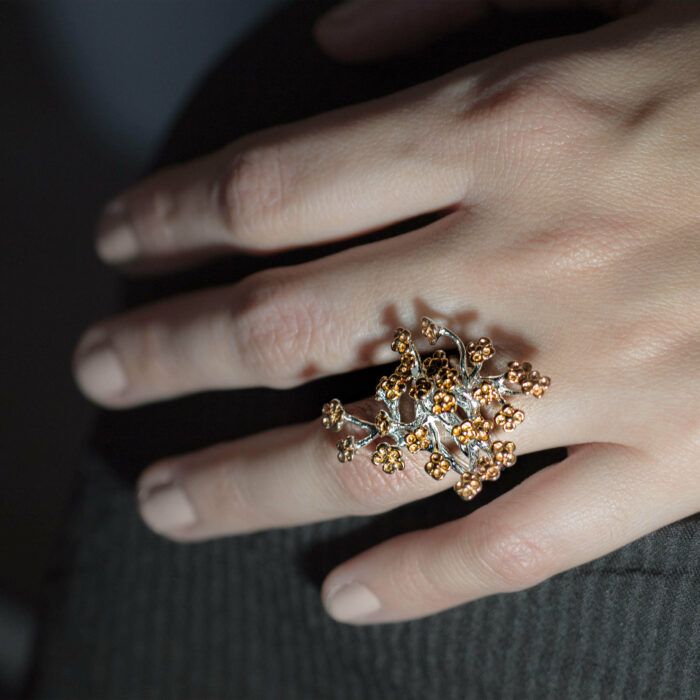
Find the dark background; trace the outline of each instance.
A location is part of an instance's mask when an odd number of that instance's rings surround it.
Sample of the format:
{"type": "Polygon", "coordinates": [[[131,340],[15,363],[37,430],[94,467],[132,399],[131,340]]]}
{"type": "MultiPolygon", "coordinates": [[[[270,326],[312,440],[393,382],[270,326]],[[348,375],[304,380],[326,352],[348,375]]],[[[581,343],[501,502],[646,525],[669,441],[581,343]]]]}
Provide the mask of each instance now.
{"type": "Polygon", "coordinates": [[[2,218],[1,289],[3,332],[1,351],[0,435],[3,464],[0,494],[0,695],[16,693],[31,662],[44,576],[69,506],[74,478],[96,410],[76,390],[70,372],[71,353],[79,334],[89,324],[119,309],[118,277],[97,260],[92,243],[94,223],[100,206],[120,189],[136,180],[152,161],[172,123],[201,78],[235,40],[240,38],[284,0],[54,0],[42,2],[0,0],[0,211],[2,218]]]}

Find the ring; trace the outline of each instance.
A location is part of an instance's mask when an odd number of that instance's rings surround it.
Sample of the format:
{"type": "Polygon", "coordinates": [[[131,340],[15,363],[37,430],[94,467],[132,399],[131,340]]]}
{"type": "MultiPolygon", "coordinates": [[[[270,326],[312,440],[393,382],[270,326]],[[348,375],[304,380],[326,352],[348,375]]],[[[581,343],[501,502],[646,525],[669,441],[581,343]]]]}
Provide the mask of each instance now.
{"type": "Polygon", "coordinates": [[[420,451],[431,453],[424,470],[434,479],[441,480],[451,469],[461,475],[453,490],[464,500],[471,500],[481,491],[484,480],[493,481],[499,478],[502,470],[516,463],[514,442],[492,438],[492,432],[501,429],[507,433],[512,432],[524,419],[525,413],[509,403],[508,397],[519,394],[542,397],[550,385],[550,379],[532,368],[529,362],[509,361],[505,373],[495,376],[481,376],[482,365],[496,354],[490,338],[483,337],[466,345],[455,333],[424,316],[421,331],[432,346],[443,336],[456,344],[458,358],[450,358],[441,348],[423,360],[414,346],[410,331],[402,327],[396,328],[391,348],[400,355],[399,365],[393,373],[380,379],[375,398],[386,406],[386,410],[379,410],[373,423],[347,413],[339,399],[333,399],[322,407],[322,424],[327,429],[339,431],[346,422],[368,431],[360,440],[350,434],[337,443],[337,458],[342,463],[352,461],[357,450],[379,437],[392,439],[393,444],[382,440],[371,455],[371,462],[388,474],[405,469],[402,448],[414,454],[420,451]],[[412,418],[407,422],[402,421],[400,400],[404,395],[413,400],[412,418]],[[464,459],[459,459],[444,445],[451,439],[451,447],[464,459]]]}

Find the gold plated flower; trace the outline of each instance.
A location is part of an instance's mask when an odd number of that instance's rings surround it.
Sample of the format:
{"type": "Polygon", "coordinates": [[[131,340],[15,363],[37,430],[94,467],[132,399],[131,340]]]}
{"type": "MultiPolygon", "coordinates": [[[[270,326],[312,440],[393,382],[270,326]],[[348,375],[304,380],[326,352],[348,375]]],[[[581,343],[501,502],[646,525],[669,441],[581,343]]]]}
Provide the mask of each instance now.
{"type": "Polygon", "coordinates": [[[394,338],[391,345],[392,350],[401,354],[405,353],[410,348],[411,334],[407,329],[399,327],[395,331],[394,338]]]}
{"type": "Polygon", "coordinates": [[[439,337],[437,325],[430,319],[426,318],[422,319],[421,331],[431,345],[435,345],[437,342],[439,337]]]}
{"type": "Polygon", "coordinates": [[[393,374],[388,377],[382,377],[377,388],[377,394],[381,390],[383,390],[388,401],[392,402],[398,400],[402,394],[407,390],[407,379],[396,374],[393,374]]]}
{"type": "Polygon", "coordinates": [[[371,460],[376,466],[382,466],[383,471],[387,473],[392,473],[397,470],[402,470],[406,467],[398,447],[390,445],[387,443],[380,443],[372,455],[371,460]]]}
{"type": "Polygon", "coordinates": [[[450,462],[439,452],[432,452],[429,460],[425,465],[425,471],[436,480],[440,480],[447,474],[450,469],[450,462]]]}
{"type": "Polygon", "coordinates": [[[494,356],[495,352],[492,342],[488,337],[482,337],[476,342],[470,342],[467,347],[467,354],[472,364],[479,364],[494,356]]]}
{"type": "Polygon", "coordinates": [[[495,464],[491,457],[482,456],[478,459],[476,471],[477,475],[483,480],[493,481],[498,479],[501,473],[501,469],[499,465],[495,464]]]}
{"type": "Polygon", "coordinates": [[[510,382],[519,384],[522,378],[532,370],[532,366],[529,362],[509,361],[507,365],[506,379],[510,382]]]}
{"type": "Polygon", "coordinates": [[[509,432],[515,429],[525,418],[523,411],[516,409],[510,404],[504,404],[501,408],[499,412],[494,415],[494,422],[504,430],[509,432]]]}
{"type": "Polygon", "coordinates": [[[352,461],[356,450],[355,440],[354,436],[348,436],[337,443],[338,459],[342,463],[352,461]]]}
{"type": "Polygon", "coordinates": [[[391,428],[391,423],[389,415],[383,410],[377,413],[375,420],[375,424],[379,435],[383,436],[387,435],[391,428]]]}
{"type": "Polygon", "coordinates": [[[511,441],[494,441],[491,446],[491,450],[495,463],[504,467],[510,467],[514,465],[517,459],[514,453],[515,449],[515,444],[511,441]]]}
{"type": "Polygon", "coordinates": [[[421,425],[413,431],[407,433],[404,439],[406,443],[408,451],[414,454],[420,450],[426,450],[430,449],[431,443],[429,436],[427,425],[421,425]]]}
{"type": "Polygon", "coordinates": [[[530,394],[538,398],[542,396],[550,386],[550,378],[541,375],[538,371],[532,369],[532,365],[528,362],[522,362],[512,361],[507,364],[508,369],[506,375],[506,379],[513,383],[519,384],[524,394],[530,394]]]}
{"type": "Polygon", "coordinates": [[[473,440],[482,441],[488,440],[489,436],[489,432],[493,430],[494,426],[493,422],[481,416],[478,416],[473,419],[464,421],[463,423],[452,428],[451,433],[457,440],[460,443],[464,445],[473,440]]]}
{"type": "Polygon", "coordinates": [[[323,405],[322,410],[322,423],[324,428],[333,430],[337,432],[344,426],[344,409],[339,399],[336,398],[323,405]]]}
{"type": "Polygon", "coordinates": [[[482,489],[482,480],[477,476],[468,472],[469,473],[462,474],[459,482],[454,487],[455,492],[464,500],[472,500],[482,489]]]}
{"type": "Polygon", "coordinates": [[[498,400],[498,393],[491,383],[484,381],[473,393],[473,397],[478,401],[480,405],[487,405],[498,400]]]}
{"type": "Polygon", "coordinates": [[[441,369],[449,367],[449,361],[446,354],[443,350],[437,350],[435,353],[423,360],[423,364],[426,375],[430,378],[434,377],[441,369]]]}
{"type": "Polygon", "coordinates": [[[416,378],[409,390],[409,395],[416,400],[420,400],[429,394],[432,389],[432,385],[430,381],[424,377],[416,378]]]}
{"type": "Polygon", "coordinates": [[[415,358],[412,352],[405,352],[401,357],[400,362],[395,371],[395,374],[404,378],[410,378],[412,373],[412,368],[415,363],[415,358]]]}
{"type": "Polygon", "coordinates": [[[459,373],[455,370],[449,367],[442,367],[434,376],[433,381],[438,388],[449,392],[455,388],[459,381],[459,373]]]}
{"type": "Polygon", "coordinates": [[[446,391],[439,391],[434,394],[433,401],[432,411],[434,414],[447,413],[445,412],[454,413],[456,410],[457,405],[456,402],[456,397],[453,393],[446,391]]]}

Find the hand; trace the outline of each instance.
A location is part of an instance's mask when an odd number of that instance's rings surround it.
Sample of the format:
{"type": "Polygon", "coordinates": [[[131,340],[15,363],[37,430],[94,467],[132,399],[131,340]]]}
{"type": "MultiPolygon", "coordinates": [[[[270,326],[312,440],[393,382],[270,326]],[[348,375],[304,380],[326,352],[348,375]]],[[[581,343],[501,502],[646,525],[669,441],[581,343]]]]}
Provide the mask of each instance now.
{"type": "MultiPolygon", "coordinates": [[[[447,319],[475,315],[465,339],[491,334],[497,347],[518,336],[533,349],[528,358],[553,381],[545,398],[521,403],[528,417],[515,434],[519,454],[568,445],[568,455],[462,519],[388,540],[336,567],[323,582],[322,599],[332,617],[358,624],[418,618],[490,594],[527,588],[697,511],[700,502],[698,394],[700,390],[700,310],[697,305],[700,213],[700,17],[696,8],[674,6],[649,9],[588,33],[520,47],[389,97],[249,136],[197,161],[160,172],[126,192],[105,209],[96,243],[103,260],[127,267],[228,251],[266,252],[346,238],[425,212],[447,211],[434,223],[400,236],[361,245],[307,263],[255,273],[239,283],[162,301],[100,322],[82,337],[75,354],[75,378],[87,396],[106,407],[123,408],[207,389],[259,386],[294,387],[314,378],[393,360],[387,344],[369,358],[357,349],[382,334],[385,309],[396,308],[402,326],[417,328],[416,298],[447,319]]],[[[436,482],[424,472],[425,455],[406,455],[407,469],[387,476],[359,452],[351,466],[335,462],[335,435],[315,423],[282,428],[157,462],[146,470],[139,481],[140,509],[147,524],[169,538],[187,541],[385,511],[453,486],[456,473],[436,482]],[[269,498],[273,486],[285,499],[269,498]]],[[[347,409],[361,414],[364,403],[347,409]]]]}

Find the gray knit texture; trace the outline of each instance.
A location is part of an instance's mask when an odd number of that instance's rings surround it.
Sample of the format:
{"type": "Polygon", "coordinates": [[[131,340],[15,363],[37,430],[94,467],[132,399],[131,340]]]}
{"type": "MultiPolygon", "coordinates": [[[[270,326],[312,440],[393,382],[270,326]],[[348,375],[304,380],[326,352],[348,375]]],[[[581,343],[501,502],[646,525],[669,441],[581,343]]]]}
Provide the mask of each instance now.
{"type": "MultiPolygon", "coordinates": [[[[321,607],[318,584],[304,563],[310,556],[322,559],[342,538],[360,530],[377,533],[387,516],[348,518],[304,526],[272,530],[193,545],[173,544],[149,532],[138,518],[131,490],[98,464],[89,469],[83,501],[74,525],[76,548],[73,564],[56,583],[56,599],[50,610],[34,698],[163,698],[243,698],[276,700],[455,699],[667,698],[671,700],[698,698],[700,618],[698,613],[700,522],[697,516],[662,529],[596,561],[557,576],[527,591],[489,597],[420,620],[382,625],[354,626],[334,622],[321,607]]],[[[423,502],[429,507],[451,492],[423,502]]],[[[390,513],[401,520],[402,508],[390,513]]]]}

